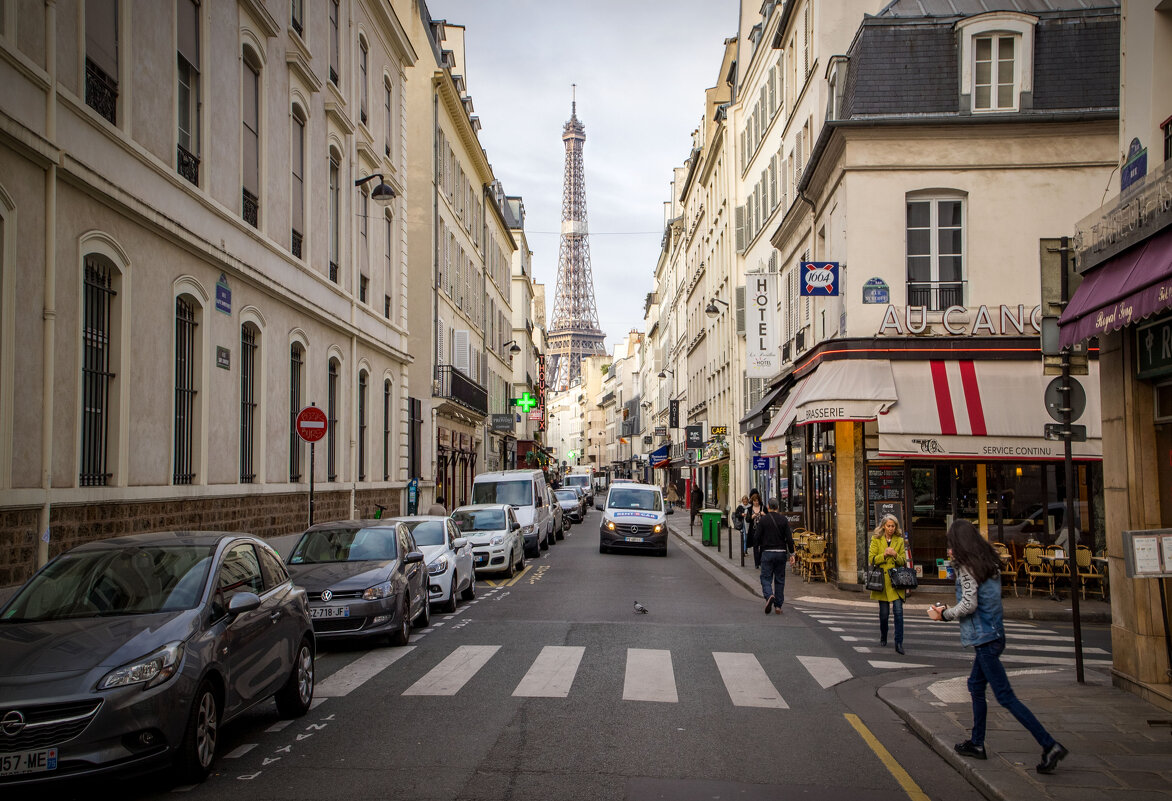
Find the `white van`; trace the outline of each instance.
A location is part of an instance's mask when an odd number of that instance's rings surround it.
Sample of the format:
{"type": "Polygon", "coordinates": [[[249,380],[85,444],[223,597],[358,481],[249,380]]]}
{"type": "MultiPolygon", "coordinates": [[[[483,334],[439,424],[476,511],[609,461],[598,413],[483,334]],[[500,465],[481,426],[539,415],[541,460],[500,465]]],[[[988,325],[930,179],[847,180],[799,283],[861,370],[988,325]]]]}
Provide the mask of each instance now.
{"type": "Polygon", "coordinates": [[[514,507],[525,544],[526,556],[538,557],[540,550],[546,550],[555,535],[545,477],[541,470],[520,469],[482,473],[474,477],[471,504],[508,504],[514,507]]]}
{"type": "Polygon", "coordinates": [[[600,527],[600,553],[621,549],[653,551],[660,556],[666,556],[668,536],[666,514],[661,489],[657,486],[630,482],[614,483],[608,494],[600,527]]]}
{"type": "Polygon", "coordinates": [[[564,487],[580,487],[585,491],[587,505],[591,508],[594,508],[594,489],[591,477],[588,473],[572,473],[564,477],[563,484],[564,487]]]}

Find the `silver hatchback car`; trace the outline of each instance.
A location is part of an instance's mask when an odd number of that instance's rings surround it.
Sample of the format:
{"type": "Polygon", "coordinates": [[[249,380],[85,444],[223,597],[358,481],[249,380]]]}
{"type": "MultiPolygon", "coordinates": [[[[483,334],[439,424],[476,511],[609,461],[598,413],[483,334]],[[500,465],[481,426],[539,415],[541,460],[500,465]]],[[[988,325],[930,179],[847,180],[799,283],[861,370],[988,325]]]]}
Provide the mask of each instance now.
{"type": "Polygon", "coordinates": [[[294,586],[279,556],[264,541],[249,535],[219,532],[167,532],[114,538],[79,546],[47,563],[0,611],[0,791],[15,785],[171,764],[183,782],[202,781],[212,768],[220,725],[275,694],[279,712],[288,718],[305,715],[313,698],[315,642],[305,592],[294,586]]]}

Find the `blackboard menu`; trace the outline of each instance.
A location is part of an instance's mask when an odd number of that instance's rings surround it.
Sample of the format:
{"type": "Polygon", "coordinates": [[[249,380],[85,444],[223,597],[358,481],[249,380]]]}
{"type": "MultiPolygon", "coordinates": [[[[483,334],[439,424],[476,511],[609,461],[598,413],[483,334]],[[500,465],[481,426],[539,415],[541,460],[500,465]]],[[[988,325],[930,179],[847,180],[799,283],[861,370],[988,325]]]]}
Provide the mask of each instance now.
{"type": "Polygon", "coordinates": [[[900,520],[902,528],[904,489],[904,469],[902,464],[888,465],[868,465],[868,506],[870,513],[869,528],[873,531],[877,525],[881,514],[892,513],[900,520]]]}

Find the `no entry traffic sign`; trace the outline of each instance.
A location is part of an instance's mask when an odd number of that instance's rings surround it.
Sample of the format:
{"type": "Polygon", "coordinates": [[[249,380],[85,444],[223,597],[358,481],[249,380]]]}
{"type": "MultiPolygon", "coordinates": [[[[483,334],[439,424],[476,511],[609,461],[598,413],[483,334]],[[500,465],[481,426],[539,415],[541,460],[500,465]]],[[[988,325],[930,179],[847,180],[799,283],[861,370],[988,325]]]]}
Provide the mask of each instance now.
{"type": "Polygon", "coordinates": [[[325,413],[321,408],[314,406],[309,406],[302,409],[298,414],[295,420],[295,429],[300,438],[309,443],[314,443],[322,439],[327,434],[327,418],[325,413]]]}

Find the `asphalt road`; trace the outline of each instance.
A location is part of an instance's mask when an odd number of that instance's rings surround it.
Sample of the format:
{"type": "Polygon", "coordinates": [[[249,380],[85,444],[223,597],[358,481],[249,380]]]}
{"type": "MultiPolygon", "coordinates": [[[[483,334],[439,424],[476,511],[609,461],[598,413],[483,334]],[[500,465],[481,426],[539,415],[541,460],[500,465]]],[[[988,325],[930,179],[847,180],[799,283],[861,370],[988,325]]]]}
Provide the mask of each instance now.
{"type": "MultiPolygon", "coordinates": [[[[216,772],[201,786],[176,788],[165,774],[54,790],[55,799],[115,794],[122,799],[306,799],[374,797],[425,799],[639,799],[803,799],[812,800],[978,799],[970,785],[922,744],[875,695],[875,687],[904,676],[909,669],[874,666],[897,658],[893,652],[870,654],[847,631],[865,625],[840,611],[787,605],[786,614],[765,616],[760,601],[682,548],[669,548],[668,557],[598,554],[598,511],[512,581],[479,581],[477,598],[451,615],[433,615],[431,628],[417,633],[408,647],[323,647],[317,661],[318,698],[306,718],[282,721],[269,701],[222,729],[216,772]],[[635,600],[650,609],[646,616],[634,613],[635,600]]],[[[908,662],[926,671],[963,669],[967,657],[957,644],[931,647],[943,656],[916,659],[909,625],[908,662]]]]}

